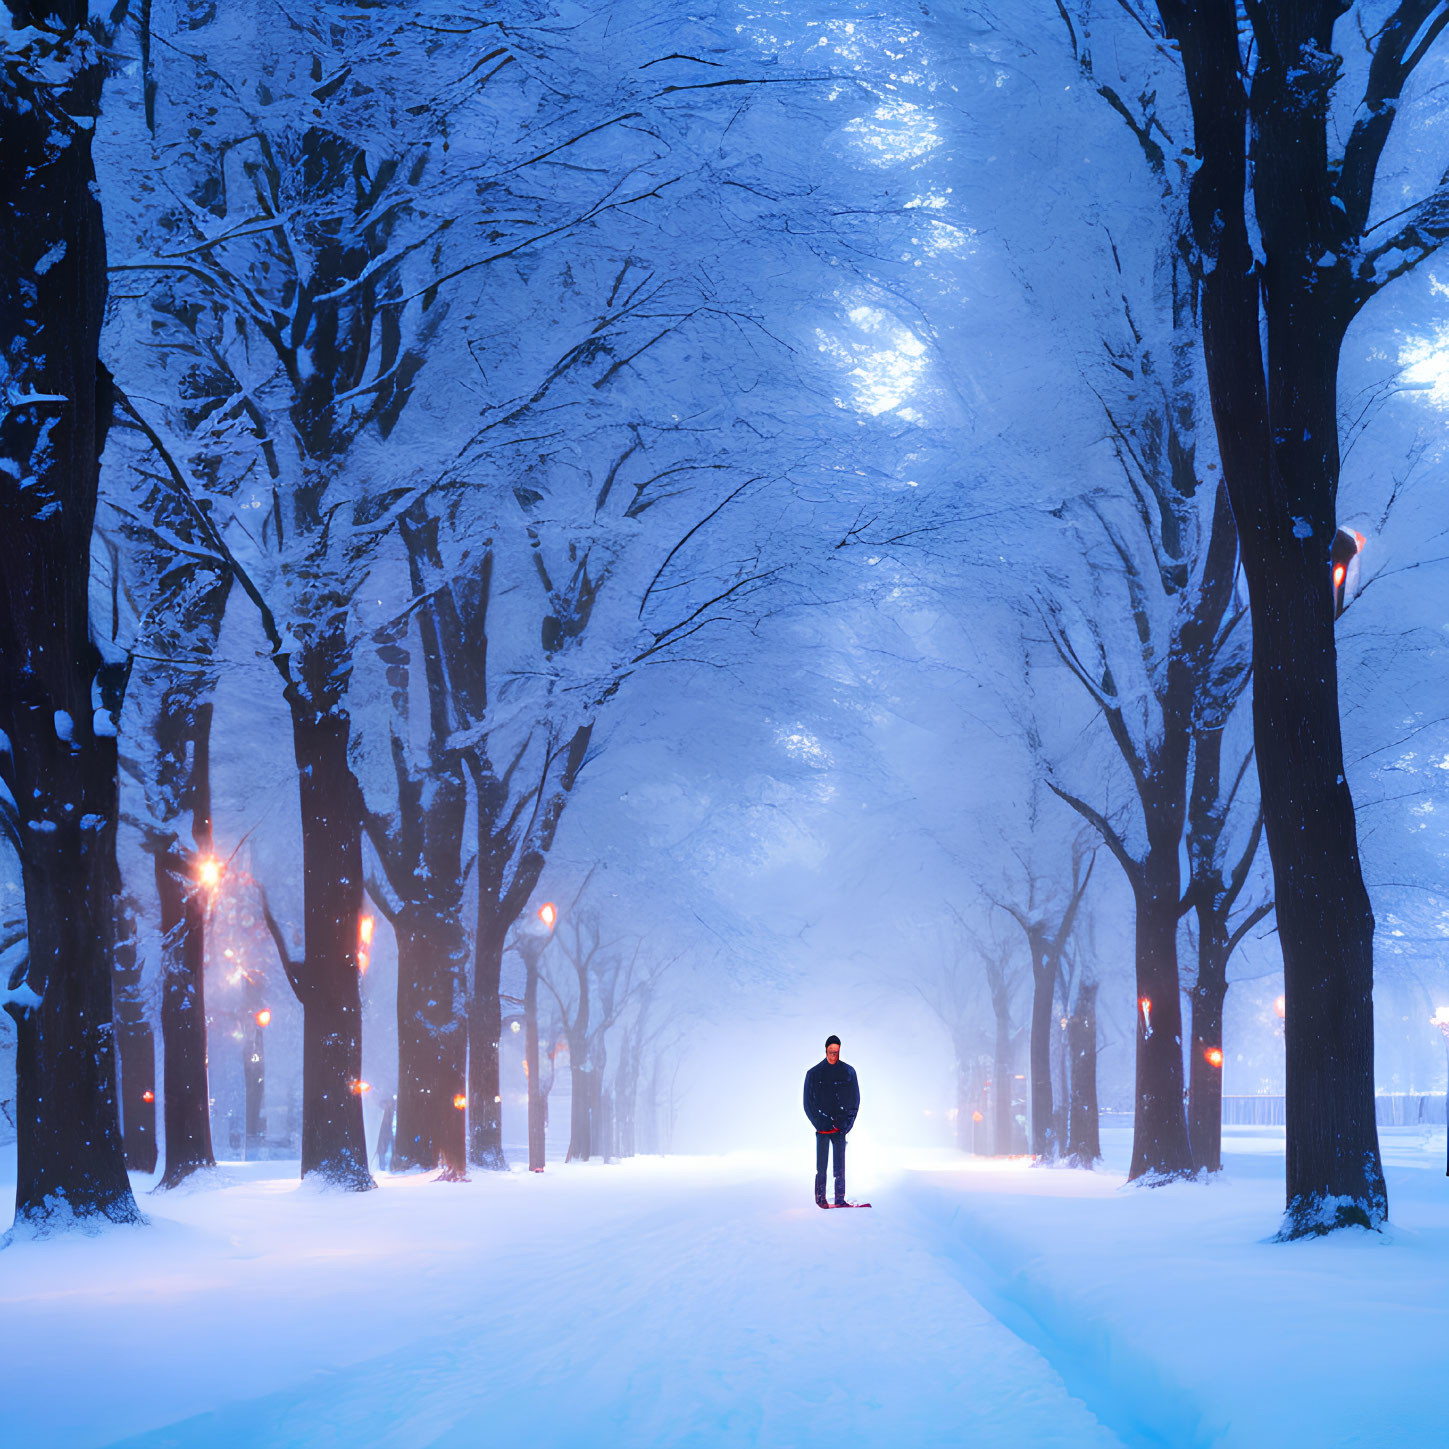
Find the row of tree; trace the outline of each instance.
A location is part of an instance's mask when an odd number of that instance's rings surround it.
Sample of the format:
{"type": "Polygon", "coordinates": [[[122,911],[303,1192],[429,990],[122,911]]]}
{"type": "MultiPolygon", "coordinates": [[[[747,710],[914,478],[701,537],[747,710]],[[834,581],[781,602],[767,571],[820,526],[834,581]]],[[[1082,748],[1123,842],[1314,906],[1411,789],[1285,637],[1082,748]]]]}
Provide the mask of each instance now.
{"type": "MultiPolygon", "coordinates": [[[[761,544],[731,535],[729,510],[760,482],[713,441],[725,418],[747,421],[728,386],[674,388],[683,358],[749,328],[752,354],[774,345],[754,320],[712,294],[708,255],[734,235],[717,193],[690,174],[731,116],[686,97],[703,62],[659,47],[657,24],[600,42],[590,27],[339,7],[303,17],[265,4],[225,13],[182,4],[100,22],[72,5],[33,25],[6,51],[7,265],[16,407],[6,414],[6,452],[20,470],[7,491],[5,689],[7,824],[22,861],[30,933],[6,997],[20,1033],[18,1220],[45,1224],[60,1211],[133,1217],[116,1124],[109,981],[116,936],[117,730],[123,695],[148,749],[123,760],[146,802],[127,816],[152,856],[166,956],[162,1007],[168,1183],[209,1161],[203,968],[207,874],[219,870],[211,814],[213,697],[226,612],[245,607],[287,712],[298,784],[302,900],[265,909],[279,959],[304,1012],[302,1170],[354,1189],[371,1186],[361,1109],[360,928],[367,884],[398,938],[398,1165],[501,1168],[500,975],[507,934],[533,895],[604,708],[634,672],[726,622],[776,570],[761,544]],[[112,420],[112,573],[107,611],[87,607],[101,452],[112,420]],[[110,45],[140,38],[142,85],[102,87],[110,45]],[[697,254],[652,257],[665,215],[697,254]],[[114,280],[105,366],[99,346],[108,277],[114,280]],[[461,399],[476,413],[462,437],[452,424],[461,399]],[[72,415],[82,376],[95,408],[72,415]],[[534,314],[543,294],[558,305],[544,326],[534,314]],[[96,197],[116,198],[103,229],[96,197]]],[[[128,1119],[155,1097],[154,1050],[131,1028],[118,1037],[128,1119]]],[[[584,1072],[605,1042],[581,983],[572,1060],[584,1072]]],[[[647,1069],[639,1041],[624,1045],[629,1074],[647,1069]]]]}
{"type": "MultiPolygon", "coordinates": [[[[269,930],[305,1017],[302,1171],[369,1186],[359,1099],[363,890],[391,919],[399,947],[399,1153],[416,1166],[501,1166],[498,1063],[504,945],[536,890],[606,712],[646,664],[721,661],[723,630],[834,558],[900,561],[957,597],[980,577],[959,560],[984,492],[906,483],[930,446],[885,429],[847,444],[836,399],[785,336],[802,285],[827,276],[858,326],[889,331],[881,306],[922,316],[891,365],[930,351],[962,400],[981,390],[947,324],[961,250],[939,239],[928,253],[952,282],[932,294],[891,251],[944,196],[863,208],[837,196],[779,137],[780,117],[824,130],[825,102],[799,101],[760,133],[748,96],[832,77],[749,66],[700,20],[421,9],[146,6],[136,17],[6,0],[16,27],[4,53],[0,174],[15,202],[3,218],[5,616],[0,621],[0,812],[24,869],[28,933],[5,990],[18,1033],[19,1218],[44,1223],[60,1210],[130,1217],[111,1076],[120,765],[145,799],[127,814],[151,858],[167,962],[162,1010],[168,1152],[200,1134],[205,1061],[200,881],[213,864],[211,741],[223,626],[249,629],[286,714],[299,798],[300,902],[278,890],[269,930]],[[90,562],[106,450],[109,568],[90,562]],[[135,43],[136,84],[104,83],[116,46],[135,43]],[[117,750],[122,710],[144,753],[117,750]]],[[[1386,146],[1449,7],[1404,0],[1352,6],[1058,6],[1049,46],[1024,14],[1034,64],[1057,67],[1134,151],[1142,199],[1130,236],[1092,222],[1102,266],[1083,374],[1118,475],[1049,501],[1035,523],[1071,540],[1019,605],[1025,654],[1017,727],[1053,791],[1117,863],[1135,902],[1135,1178],[1215,1167],[1226,963],[1271,907],[1286,961],[1289,1236],[1385,1217],[1372,1102],[1372,931],[1343,759],[1335,655],[1339,353],[1348,324],[1383,287],[1433,253],[1445,235],[1437,171],[1410,208],[1374,198],[1386,146]],[[1093,787],[1037,690],[1049,656],[1078,687],[1131,794],[1093,787]],[[1191,916],[1198,946],[1188,1028],[1181,1019],[1180,927],[1191,916]],[[1272,889],[1253,878],[1260,834],[1272,858],[1272,889]]],[[[1093,858],[1082,848],[1058,878],[1024,857],[1021,887],[975,881],[1022,933],[1031,957],[1033,1147],[1086,1154],[1051,1068],[1052,1022],[1093,1016],[1069,947],[1093,858]]],[[[125,1018],[122,1092],[153,1091],[144,1034],[125,1018]]],[[[595,1025],[586,971],[572,1000],[582,1071],[595,1025]]],[[[959,48],[1002,82],[1009,35],[959,48]]],[[[1070,837],[1032,798],[1029,837],[1070,837]]],[[[1043,256],[1012,257],[1026,292],[1045,278],[1043,256]]]]}
{"type": "MultiPolygon", "coordinates": [[[[1283,950],[1286,995],[1288,1182],[1284,1237],[1383,1222],[1387,1209],[1374,1120],[1372,1009],[1373,917],[1363,879],[1341,738],[1334,624],[1351,590],[1347,566],[1363,540],[1339,528],[1339,355],[1348,326],[1382,290],[1442,244],[1443,181],[1434,167],[1408,207],[1378,183],[1389,140],[1449,17],[1443,5],[1423,4],[1273,6],[1057,6],[1055,41],[1026,22],[1017,37],[1040,71],[1059,56],[1057,78],[1086,90],[1137,153],[1145,226],[1134,235],[1100,223],[1103,307],[1095,340],[1079,362],[1120,473],[1117,485],[1080,488],[1042,519],[1072,539],[1021,605],[1025,686],[1015,712],[1045,781],[1118,864],[1135,903],[1135,1126],[1131,1176],[1157,1180],[1219,1166],[1223,1004],[1232,952],[1271,911],[1283,950]],[[1065,667],[1094,713],[1113,772],[1053,724],[1061,702],[1034,684],[1043,654],[1065,667]],[[1272,883],[1255,878],[1260,837],[1268,843],[1272,883]],[[1195,938],[1195,970],[1180,964],[1182,945],[1195,938]]],[[[1047,1158],[1063,1150],[1049,1067],[1052,1022],[1081,1020],[1061,967],[1085,874],[1080,848],[1049,891],[1023,862],[1023,889],[981,877],[975,885],[1023,931],[1032,965],[1031,1149],[1047,1158]]],[[[1001,1000],[999,954],[986,942],[976,951],[989,995],[1001,1000]]],[[[1020,262],[1024,281],[1040,280],[1034,256],[1020,262]]],[[[1035,802],[1026,837],[1043,839],[1035,802]]]]}

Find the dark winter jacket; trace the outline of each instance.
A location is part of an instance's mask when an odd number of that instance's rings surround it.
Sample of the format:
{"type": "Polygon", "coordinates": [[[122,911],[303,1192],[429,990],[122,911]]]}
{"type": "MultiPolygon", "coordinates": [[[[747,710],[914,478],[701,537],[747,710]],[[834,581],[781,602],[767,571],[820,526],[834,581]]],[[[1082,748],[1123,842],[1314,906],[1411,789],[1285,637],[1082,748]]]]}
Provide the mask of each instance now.
{"type": "Polygon", "coordinates": [[[804,1085],[804,1111],[817,1132],[837,1131],[842,1134],[848,1133],[856,1118],[860,1103],[858,1082],[855,1070],[842,1060],[833,1065],[823,1059],[806,1073],[804,1085]]]}

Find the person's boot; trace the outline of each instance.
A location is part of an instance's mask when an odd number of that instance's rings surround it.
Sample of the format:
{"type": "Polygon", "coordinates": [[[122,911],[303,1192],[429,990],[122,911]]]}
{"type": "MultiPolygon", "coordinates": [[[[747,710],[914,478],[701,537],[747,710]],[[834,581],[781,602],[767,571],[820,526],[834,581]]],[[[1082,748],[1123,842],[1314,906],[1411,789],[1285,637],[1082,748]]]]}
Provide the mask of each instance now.
{"type": "Polygon", "coordinates": [[[830,1205],[828,1201],[822,1196],[820,1196],[815,1199],[817,1207],[824,1209],[828,1209],[830,1205]]]}

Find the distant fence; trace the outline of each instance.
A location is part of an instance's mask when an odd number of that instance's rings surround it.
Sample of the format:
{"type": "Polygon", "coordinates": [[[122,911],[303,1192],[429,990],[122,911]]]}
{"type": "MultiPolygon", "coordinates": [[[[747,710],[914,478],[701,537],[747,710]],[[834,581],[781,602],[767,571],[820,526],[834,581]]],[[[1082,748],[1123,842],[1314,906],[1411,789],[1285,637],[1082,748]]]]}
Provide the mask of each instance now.
{"type": "MultiPolygon", "coordinates": [[[[1444,1094],[1401,1094],[1376,1094],[1376,1121],[1381,1126],[1413,1126],[1446,1123],[1446,1100],[1444,1094]]],[[[1222,1100],[1222,1122],[1226,1125],[1284,1125],[1284,1099],[1281,1095],[1225,1096],[1222,1100]]]]}

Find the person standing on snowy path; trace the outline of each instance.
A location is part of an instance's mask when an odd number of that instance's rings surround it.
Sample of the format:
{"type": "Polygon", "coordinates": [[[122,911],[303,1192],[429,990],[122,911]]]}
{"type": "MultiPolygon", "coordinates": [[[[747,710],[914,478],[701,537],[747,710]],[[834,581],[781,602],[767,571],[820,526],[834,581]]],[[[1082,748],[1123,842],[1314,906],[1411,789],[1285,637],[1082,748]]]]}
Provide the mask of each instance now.
{"type": "Polygon", "coordinates": [[[815,1189],[815,1201],[819,1207],[828,1208],[825,1191],[827,1161],[834,1143],[834,1202],[836,1206],[845,1206],[845,1157],[846,1137],[854,1123],[859,1109],[859,1085],[854,1069],[840,1060],[841,1040],[832,1034],[825,1043],[825,1059],[807,1071],[804,1083],[804,1111],[817,1135],[815,1189]]]}

